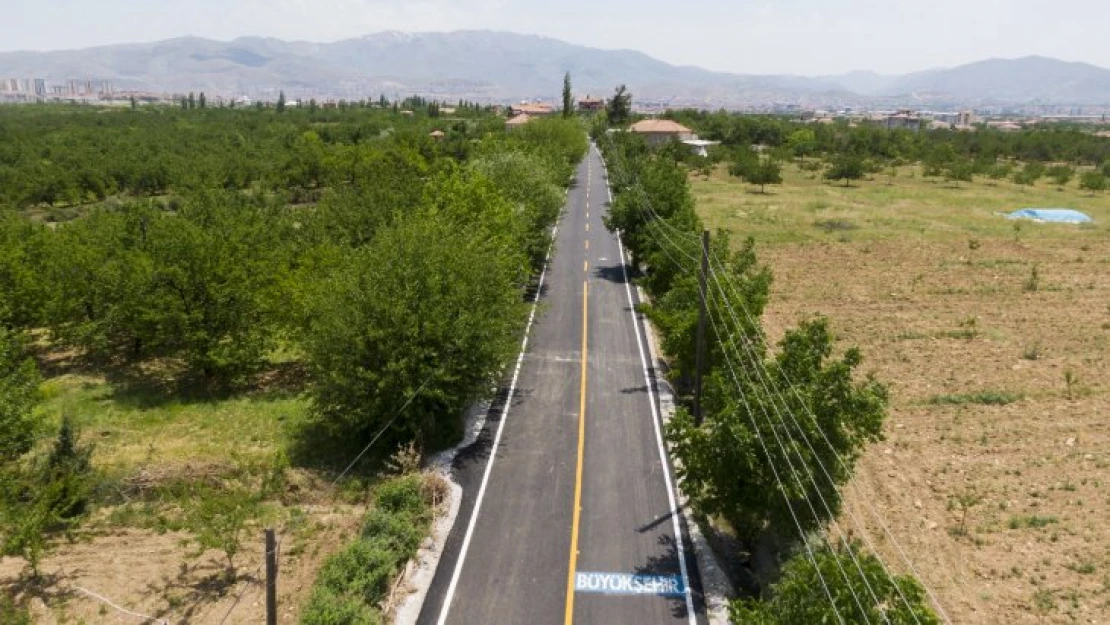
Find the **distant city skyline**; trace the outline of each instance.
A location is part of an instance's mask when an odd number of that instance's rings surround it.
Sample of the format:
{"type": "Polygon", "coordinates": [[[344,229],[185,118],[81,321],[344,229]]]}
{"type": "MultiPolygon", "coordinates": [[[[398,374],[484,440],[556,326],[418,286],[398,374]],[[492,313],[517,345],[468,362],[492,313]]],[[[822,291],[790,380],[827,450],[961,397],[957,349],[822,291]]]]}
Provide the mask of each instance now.
{"type": "Polygon", "coordinates": [[[655,0],[563,1],[550,3],[516,0],[195,0],[175,4],[144,0],[102,0],[94,5],[85,0],[0,0],[0,11],[6,25],[0,51],[71,49],[190,36],[227,40],[243,36],[277,37],[288,40],[327,42],[390,30],[413,32],[488,29],[541,35],[598,48],[638,50],[669,63],[737,73],[819,76],[867,69],[891,75],[988,59],[1038,55],[1110,67],[1110,47],[1103,42],[1110,29],[1110,12],[1093,0],[933,0],[929,3],[907,3],[873,0],[843,0],[834,5],[816,0],[791,0],[727,3],[693,0],[680,4],[655,0]]]}

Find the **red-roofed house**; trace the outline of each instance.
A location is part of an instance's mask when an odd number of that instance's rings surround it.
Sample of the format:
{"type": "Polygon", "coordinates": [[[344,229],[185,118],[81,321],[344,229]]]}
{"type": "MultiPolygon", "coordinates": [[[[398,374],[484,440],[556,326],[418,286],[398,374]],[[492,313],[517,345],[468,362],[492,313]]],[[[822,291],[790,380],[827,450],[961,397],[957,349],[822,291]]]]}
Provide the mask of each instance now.
{"type": "Polygon", "coordinates": [[[629,131],[643,136],[648,144],[654,146],[666,143],[672,140],[685,141],[695,139],[695,135],[692,130],[672,120],[652,119],[646,119],[632,124],[629,131]]]}

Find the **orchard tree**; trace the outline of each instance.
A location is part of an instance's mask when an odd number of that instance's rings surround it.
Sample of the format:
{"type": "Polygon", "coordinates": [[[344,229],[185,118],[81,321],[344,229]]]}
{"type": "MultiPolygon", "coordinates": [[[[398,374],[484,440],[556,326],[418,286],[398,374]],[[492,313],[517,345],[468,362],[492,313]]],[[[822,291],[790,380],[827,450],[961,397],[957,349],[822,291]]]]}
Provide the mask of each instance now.
{"type": "Polygon", "coordinates": [[[833,158],[830,164],[830,168],[826,172],[824,177],[829,180],[843,180],[845,183],[845,187],[850,187],[853,180],[859,180],[863,178],[864,174],[864,163],[859,157],[849,154],[841,154],[833,158]]]}
{"type": "Polygon", "coordinates": [[[34,421],[32,415],[32,409],[37,400],[40,379],[34,361],[25,354],[23,341],[14,333],[0,327],[0,463],[7,463],[17,459],[29,450],[34,438],[34,421]]]}
{"type": "Polygon", "coordinates": [[[782,184],[783,180],[781,173],[781,167],[777,162],[769,158],[762,158],[756,166],[749,171],[746,177],[749,183],[760,186],[760,192],[765,194],[765,186],[782,184]]]}
{"type": "Polygon", "coordinates": [[[815,132],[809,128],[803,128],[791,133],[787,138],[787,146],[796,158],[804,162],[805,157],[815,152],[817,147],[817,140],[815,132]]]}
{"type": "Polygon", "coordinates": [[[969,183],[973,181],[973,164],[967,159],[957,157],[944,165],[943,170],[943,174],[946,181],[951,182],[959,189],[959,182],[967,182],[969,183]]]}
{"type": "Polygon", "coordinates": [[[1053,181],[1053,182],[1059,186],[1065,186],[1073,179],[1075,171],[1071,166],[1065,165],[1056,165],[1049,168],[1046,173],[1053,181]]]}
{"type": "Polygon", "coordinates": [[[1083,173],[1080,179],[1080,188],[1095,193],[1106,190],[1108,186],[1108,180],[1100,171],[1092,170],[1083,173]]]}
{"type": "Polygon", "coordinates": [[[1004,180],[1010,177],[1012,171],[1012,167],[1009,163],[1003,162],[997,162],[989,167],[987,171],[987,175],[991,180],[991,185],[995,186],[999,180],[1004,180]]]}
{"type": "Polygon", "coordinates": [[[502,224],[511,218],[511,204],[448,182],[435,196],[437,202],[380,229],[370,244],[350,254],[309,300],[313,305],[305,347],[315,382],[311,394],[319,423],[337,437],[367,440],[412,398],[405,415],[393,425],[388,440],[410,440],[414,437],[451,438],[462,410],[493,384],[507,355],[511,354],[524,310],[520,295],[527,264],[502,224]]]}
{"type": "Polygon", "coordinates": [[[751,176],[755,175],[756,170],[760,167],[760,160],[757,154],[749,147],[740,147],[734,151],[733,156],[728,168],[729,175],[751,182],[751,176]]]}

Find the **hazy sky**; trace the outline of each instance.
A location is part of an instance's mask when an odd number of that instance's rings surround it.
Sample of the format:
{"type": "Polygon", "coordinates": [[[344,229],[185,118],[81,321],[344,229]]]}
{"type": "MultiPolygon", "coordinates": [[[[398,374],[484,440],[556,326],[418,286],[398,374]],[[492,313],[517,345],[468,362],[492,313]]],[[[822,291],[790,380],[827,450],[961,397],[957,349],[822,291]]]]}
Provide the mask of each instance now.
{"type": "Polygon", "coordinates": [[[779,0],[674,0],[307,0],[0,0],[0,50],[31,49],[35,50],[68,49],[104,44],[154,40],[187,35],[224,39],[254,35],[313,41],[329,41],[386,30],[417,31],[492,29],[544,35],[594,47],[637,49],[668,62],[743,73],[786,73],[814,75],[865,69],[893,73],[960,64],[992,57],[1015,57],[1036,54],[1110,67],[1110,14],[1105,0],[779,0]]]}

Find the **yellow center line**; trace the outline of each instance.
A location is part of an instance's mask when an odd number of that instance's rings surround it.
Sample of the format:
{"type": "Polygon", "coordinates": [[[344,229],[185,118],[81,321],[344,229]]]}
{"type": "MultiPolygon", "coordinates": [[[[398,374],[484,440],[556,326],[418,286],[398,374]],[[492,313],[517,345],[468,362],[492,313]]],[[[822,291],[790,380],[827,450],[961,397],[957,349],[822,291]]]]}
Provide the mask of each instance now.
{"type": "Polygon", "coordinates": [[[585,225],[585,231],[588,232],[589,232],[589,225],[588,221],[585,225]]]}
{"type": "Polygon", "coordinates": [[[565,624],[570,625],[573,621],[573,616],[575,580],[578,552],[578,541],[580,520],[585,428],[587,379],[588,313],[588,282],[583,282],[583,320],[581,358],[580,411],[577,452],[577,461],[571,535],[565,618],[565,624]]]}
{"type": "Polygon", "coordinates": [[[589,248],[589,239],[585,240],[585,249],[588,250],[589,248]]]}
{"type": "Polygon", "coordinates": [[[588,261],[584,261],[584,272],[587,272],[588,270],[588,261]]]}

